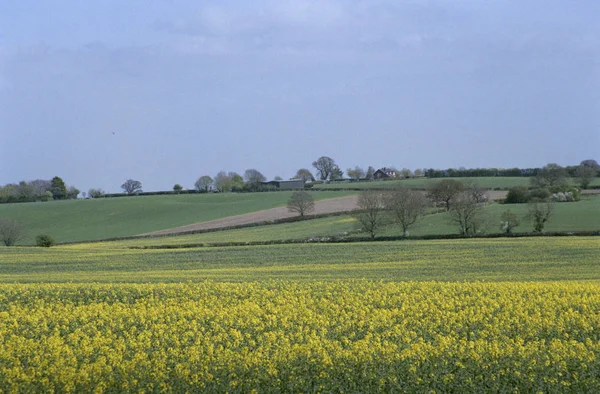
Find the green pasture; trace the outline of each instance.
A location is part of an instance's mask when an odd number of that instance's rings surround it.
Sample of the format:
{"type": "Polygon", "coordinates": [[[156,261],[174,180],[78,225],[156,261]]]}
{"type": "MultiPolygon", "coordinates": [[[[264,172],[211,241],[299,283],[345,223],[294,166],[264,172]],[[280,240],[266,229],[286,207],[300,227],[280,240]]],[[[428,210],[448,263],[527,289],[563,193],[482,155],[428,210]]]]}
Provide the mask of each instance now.
{"type": "Polygon", "coordinates": [[[212,280],[233,282],[281,279],[290,280],[330,280],[364,278],[372,280],[397,281],[475,281],[513,281],[600,280],[600,237],[541,237],[537,238],[513,238],[378,242],[339,244],[294,244],[282,245],[154,250],[126,249],[95,244],[83,244],[50,248],[22,247],[4,248],[0,254],[0,282],[12,283],[41,282],[168,282],[212,280]]]}
{"type": "MultiPolygon", "coordinates": [[[[312,237],[337,236],[343,233],[349,233],[347,237],[362,237],[366,235],[355,231],[359,228],[356,219],[350,215],[341,215],[290,223],[260,226],[187,235],[137,239],[111,242],[105,245],[112,247],[136,247],[156,245],[178,245],[227,242],[249,242],[294,239],[307,239],[312,237]]],[[[581,201],[573,203],[557,203],[553,215],[546,226],[546,231],[573,231],[600,230],[600,197],[584,197],[581,201]]],[[[533,224],[525,218],[528,208],[527,204],[504,204],[492,203],[485,208],[485,213],[489,227],[487,233],[501,233],[500,226],[501,216],[504,211],[509,210],[517,215],[522,222],[514,232],[530,232],[533,224]]],[[[455,224],[451,223],[449,214],[445,212],[425,215],[409,231],[410,235],[417,236],[447,234],[456,234],[457,230],[455,224]]],[[[379,231],[379,236],[401,236],[401,230],[398,225],[387,225],[379,231]]]]}
{"type": "MultiPolygon", "coordinates": [[[[315,184],[312,189],[346,189],[391,188],[402,186],[412,188],[425,189],[442,180],[447,179],[452,179],[463,182],[472,182],[483,188],[490,189],[506,189],[516,186],[530,186],[531,177],[459,177],[457,178],[421,178],[365,182],[344,182],[325,184],[315,184]]],[[[600,186],[600,178],[594,178],[591,184],[593,186],[600,186]]],[[[574,185],[578,184],[575,179],[570,179],[569,182],[574,185]]]]}
{"type": "MultiPolygon", "coordinates": [[[[134,235],[232,216],[286,205],[292,192],[266,192],[264,193],[245,193],[199,194],[125,197],[100,199],[54,201],[34,203],[0,204],[0,218],[10,218],[23,224],[27,236],[20,244],[34,244],[35,235],[47,234],[55,238],[56,242],[65,242],[94,240],[134,235]]],[[[311,193],[316,200],[345,196],[353,193],[320,191],[311,193]]]]}

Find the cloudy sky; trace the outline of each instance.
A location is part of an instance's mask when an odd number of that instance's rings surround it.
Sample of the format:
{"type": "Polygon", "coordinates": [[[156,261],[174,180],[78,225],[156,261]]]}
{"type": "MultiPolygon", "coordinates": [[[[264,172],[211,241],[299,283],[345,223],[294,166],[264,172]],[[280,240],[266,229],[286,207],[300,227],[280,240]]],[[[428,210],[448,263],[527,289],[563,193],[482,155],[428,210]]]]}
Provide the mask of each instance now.
{"type": "Polygon", "coordinates": [[[270,178],[277,175],[287,178],[322,155],[333,157],[343,170],[354,165],[418,168],[541,166],[553,161],[566,166],[589,158],[600,159],[600,2],[593,0],[568,1],[562,0],[261,0],[233,1],[133,0],[22,0],[0,2],[0,184],[57,176],[83,190],[96,186],[115,193],[126,178],[140,179],[146,191],[170,189],[177,182],[189,189],[200,175],[256,168],[270,178]]]}

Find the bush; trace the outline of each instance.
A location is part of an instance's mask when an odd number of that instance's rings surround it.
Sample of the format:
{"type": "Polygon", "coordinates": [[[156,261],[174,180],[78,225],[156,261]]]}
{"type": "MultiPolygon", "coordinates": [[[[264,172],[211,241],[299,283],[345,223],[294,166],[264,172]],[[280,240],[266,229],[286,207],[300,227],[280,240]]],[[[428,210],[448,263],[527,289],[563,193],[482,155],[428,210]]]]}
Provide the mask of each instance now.
{"type": "Polygon", "coordinates": [[[551,194],[549,190],[545,188],[539,188],[532,190],[530,193],[530,201],[533,200],[546,200],[550,198],[551,194]]]}
{"type": "Polygon", "coordinates": [[[507,196],[504,203],[510,204],[527,203],[530,198],[530,192],[526,186],[516,186],[510,188],[508,192],[507,196]]]}
{"type": "Polygon", "coordinates": [[[55,244],[55,240],[51,237],[49,235],[41,234],[36,237],[36,245],[40,247],[50,247],[54,245],[55,244]]]}

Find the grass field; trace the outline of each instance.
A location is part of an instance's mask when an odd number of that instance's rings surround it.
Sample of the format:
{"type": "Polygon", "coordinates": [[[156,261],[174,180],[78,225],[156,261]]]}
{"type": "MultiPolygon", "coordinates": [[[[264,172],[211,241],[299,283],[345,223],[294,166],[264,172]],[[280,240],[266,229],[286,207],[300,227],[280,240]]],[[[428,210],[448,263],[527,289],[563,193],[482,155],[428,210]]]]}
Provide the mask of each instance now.
{"type": "Polygon", "coordinates": [[[50,248],[20,247],[4,248],[0,254],[0,282],[165,282],[214,280],[223,281],[249,281],[275,279],[298,280],[332,280],[362,278],[391,281],[424,280],[462,281],[467,280],[507,281],[588,280],[600,280],[600,237],[549,237],[545,238],[463,239],[459,240],[407,241],[342,244],[302,244],[236,247],[218,247],[163,250],[136,250],[111,247],[107,244],[83,244],[50,248]]]}
{"type": "MultiPolygon", "coordinates": [[[[105,245],[109,247],[172,245],[230,242],[248,242],[293,239],[307,239],[312,237],[335,236],[346,232],[350,233],[348,237],[365,236],[356,232],[358,225],[356,219],[350,215],[342,215],[290,223],[188,235],[116,241],[105,245]]],[[[584,197],[581,201],[574,203],[557,203],[554,215],[546,226],[546,231],[557,231],[600,230],[600,197],[584,197]]],[[[448,234],[457,234],[457,228],[450,221],[447,213],[439,213],[422,217],[410,231],[413,236],[448,234]]],[[[522,218],[522,224],[514,230],[518,232],[530,232],[533,224],[524,219],[528,209],[527,204],[514,204],[506,205],[494,203],[485,208],[489,218],[490,228],[487,233],[500,233],[500,219],[503,212],[508,209],[522,218]]],[[[401,229],[397,226],[392,225],[383,228],[379,235],[384,236],[401,236],[401,229]]]]}
{"type": "MultiPolygon", "coordinates": [[[[133,235],[191,224],[286,205],[292,192],[271,192],[269,193],[235,193],[130,197],[84,200],[53,201],[42,203],[0,204],[0,217],[20,221],[26,230],[26,237],[20,244],[33,244],[37,234],[49,234],[59,242],[93,240],[133,235]]],[[[312,194],[316,200],[349,195],[342,192],[316,192],[312,194]]]]}
{"type": "MultiPolygon", "coordinates": [[[[514,186],[530,186],[530,178],[526,177],[467,177],[465,178],[435,178],[431,179],[427,178],[410,179],[382,181],[347,183],[342,183],[320,184],[314,185],[313,189],[333,189],[356,188],[360,189],[365,188],[391,188],[399,186],[403,186],[413,188],[425,189],[444,179],[452,179],[463,182],[473,182],[482,188],[493,189],[507,189],[514,186]]],[[[595,178],[590,185],[594,186],[600,186],[600,178],[595,178]]],[[[571,179],[570,184],[577,185],[576,180],[571,179]]]]}

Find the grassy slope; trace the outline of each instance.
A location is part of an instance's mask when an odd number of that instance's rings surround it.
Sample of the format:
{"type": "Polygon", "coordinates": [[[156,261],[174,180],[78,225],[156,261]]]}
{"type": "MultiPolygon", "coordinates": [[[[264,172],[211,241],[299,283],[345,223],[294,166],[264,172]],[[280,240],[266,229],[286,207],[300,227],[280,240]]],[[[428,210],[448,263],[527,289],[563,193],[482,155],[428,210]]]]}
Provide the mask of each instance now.
{"type": "MultiPolygon", "coordinates": [[[[356,219],[349,215],[344,215],[284,224],[255,227],[201,234],[120,241],[106,245],[112,247],[156,245],[175,245],[201,243],[236,242],[244,242],[308,238],[316,236],[327,236],[336,235],[343,232],[350,232],[357,229],[356,219]]],[[[581,202],[557,204],[555,213],[547,225],[547,231],[600,230],[600,197],[586,197],[581,202]]],[[[450,222],[447,213],[430,215],[423,218],[410,230],[411,235],[456,234],[456,227],[450,222]]],[[[504,205],[500,204],[491,204],[486,209],[492,226],[488,232],[493,233],[500,232],[499,226],[501,214],[508,209],[522,218],[527,212],[527,204],[504,205]]],[[[381,231],[380,235],[391,236],[397,236],[401,233],[398,226],[388,226],[381,231]]],[[[523,220],[521,225],[515,231],[526,232],[531,231],[532,224],[527,221],[523,220]]]]}
{"type": "MultiPolygon", "coordinates": [[[[358,183],[338,183],[315,185],[314,189],[350,188],[392,188],[400,185],[413,188],[427,188],[443,179],[441,178],[435,178],[433,179],[423,178],[417,179],[409,179],[389,181],[360,182],[358,183]]],[[[530,178],[526,177],[470,177],[468,178],[442,178],[445,179],[453,179],[464,182],[473,182],[482,187],[492,189],[496,188],[507,189],[514,186],[530,186],[530,178]]],[[[600,178],[595,178],[591,184],[595,186],[600,186],[600,178]]],[[[572,185],[577,183],[573,180],[571,180],[572,185]]]]}
{"type": "Polygon", "coordinates": [[[302,280],[330,280],[360,278],[397,281],[416,280],[458,281],[469,280],[504,281],[600,280],[600,260],[598,256],[600,237],[549,237],[543,238],[463,239],[459,240],[407,241],[343,244],[306,244],[165,250],[136,250],[113,248],[98,244],[56,247],[48,249],[29,247],[6,248],[0,255],[0,282],[114,282],[197,281],[209,279],[223,281],[247,281],[277,279],[302,280]]]}
{"type": "MultiPolygon", "coordinates": [[[[59,242],[91,240],[132,235],[164,229],[282,206],[286,204],[292,192],[272,192],[266,193],[179,195],[131,197],[88,200],[55,201],[44,203],[0,204],[0,217],[8,217],[23,223],[27,236],[21,244],[33,244],[35,236],[42,233],[51,235],[59,242]]],[[[314,192],[314,199],[321,199],[344,196],[352,193],[328,192],[314,192]]]]}

